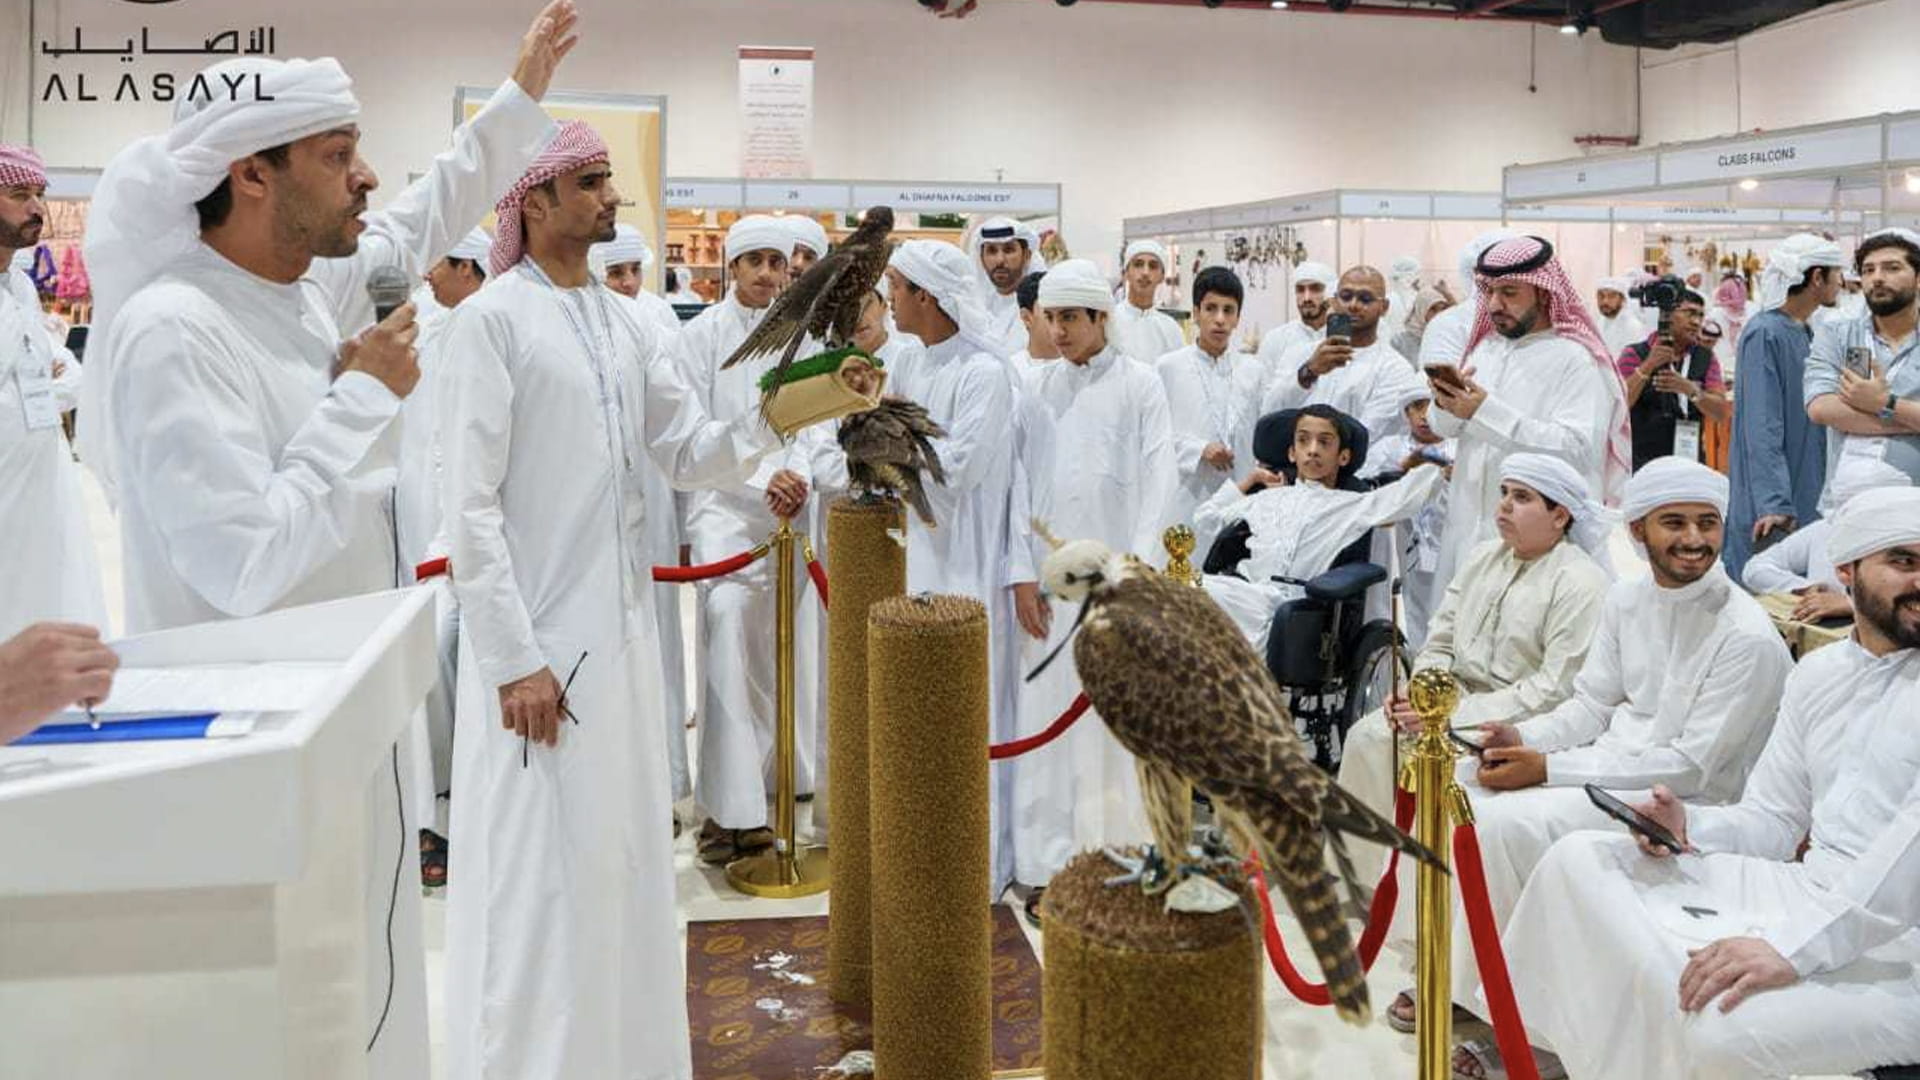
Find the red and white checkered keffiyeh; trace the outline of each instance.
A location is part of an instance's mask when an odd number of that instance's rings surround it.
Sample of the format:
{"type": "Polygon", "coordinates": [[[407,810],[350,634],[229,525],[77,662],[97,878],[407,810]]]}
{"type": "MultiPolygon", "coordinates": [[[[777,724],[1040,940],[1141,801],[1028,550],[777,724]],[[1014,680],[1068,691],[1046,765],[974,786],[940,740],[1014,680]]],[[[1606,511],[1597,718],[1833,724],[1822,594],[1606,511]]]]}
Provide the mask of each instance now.
{"type": "Polygon", "coordinates": [[[525,198],[531,189],[554,178],[586,165],[608,160],[610,151],[601,136],[589,125],[580,121],[566,121],[560,124],[554,138],[535,159],[527,172],[496,204],[497,226],[489,257],[490,273],[496,276],[515,266],[522,258],[524,251],[524,229],[521,215],[525,198]]]}
{"type": "Polygon", "coordinates": [[[43,160],[32,148],[22,145],[0,143],[0,187],[29,186],[46,186],[48,182],[43,160]]]}
{"type": "MultiPolygon", "coordinates": [[[[1630,422],[1624,386],[1590,312],[1547,241],[1537,237],[1518,237],[1500,242],[1485,252],[1475,269],[1475,280],[1483,296],[1497,284],[1512,282],[1530,284],[1545,294],[1546,312],[1556,335],[1580,344],[1591,356],[1610,388],[1612,403],[1604,473],[1603,494],[1606,505],[1617,507],[1632,469],[1630,422]]],[[[1480,306],[1466,352],[1470,356],[1481,341],[1496,332],[1484,301],[1480,306]]]]}

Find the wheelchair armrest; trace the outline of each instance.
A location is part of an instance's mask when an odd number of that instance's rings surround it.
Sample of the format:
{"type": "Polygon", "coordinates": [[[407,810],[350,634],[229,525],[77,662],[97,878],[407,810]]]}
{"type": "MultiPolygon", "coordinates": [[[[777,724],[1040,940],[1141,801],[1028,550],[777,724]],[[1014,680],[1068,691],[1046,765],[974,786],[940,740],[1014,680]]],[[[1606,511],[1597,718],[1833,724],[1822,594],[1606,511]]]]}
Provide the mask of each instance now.
{"type": "Polygon", "coordinates": [[[1308,597],[1327,602],[1340,602],[1356,599],[1372,586],[1386,580],[1388,573],[1385,568],[1373,563],[1355,563],[1329,570],[1306,583],[1305,590],[1308,597]]]}

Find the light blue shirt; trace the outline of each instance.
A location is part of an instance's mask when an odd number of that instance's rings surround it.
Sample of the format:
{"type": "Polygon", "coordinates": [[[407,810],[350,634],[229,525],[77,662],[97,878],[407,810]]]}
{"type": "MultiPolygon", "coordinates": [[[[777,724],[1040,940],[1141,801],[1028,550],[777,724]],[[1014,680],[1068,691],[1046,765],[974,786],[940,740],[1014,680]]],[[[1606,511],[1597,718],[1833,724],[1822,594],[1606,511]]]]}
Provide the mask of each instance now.
{"type": "MultiPolygon", "coordinates": [[[[1915,357],[1920,348],[1920,333],[1911,336],[1898,351],[1875,333],[1870,309],[1853,318],[1818,324],[1806,368],[1803,403],[1810,403],[1822,394],[1839,393],[1841,373],[1848,348],[1866,346],[1873,350],[1874,362],[1886,375],[1891,393],[1903,399],[1920,399],[1920,360],[1915,357]]],[[[1920,435],[1900,435],[1881,437],[1852,436],[1829,428],[1828,437],[1827,476],[1831,477],[1843,448],[1849,440],[1871,439],[1883,443],[1883,460],[1906,473],[1913,482],[1920,485],[1920,435]]]]}

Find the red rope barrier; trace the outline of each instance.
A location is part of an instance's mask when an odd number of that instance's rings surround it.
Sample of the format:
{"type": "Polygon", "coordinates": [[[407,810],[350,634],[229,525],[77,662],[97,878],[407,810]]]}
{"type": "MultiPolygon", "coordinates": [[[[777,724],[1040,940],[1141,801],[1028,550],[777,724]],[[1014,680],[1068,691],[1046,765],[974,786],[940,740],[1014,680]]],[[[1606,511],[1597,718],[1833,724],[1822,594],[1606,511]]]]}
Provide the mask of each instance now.
{"type": "Polygon", "coordinates": [[[1515,1080],[1539,1080],[1529,1040],[1520,1015],[1488,897],[1477,833],[1470,823],[1456,827],[1454,838],[1454,855],[1466,917],[1499,1050],[1507,1074],[1515,1080]]]}
{"type": "Polygon", "coordinates": [[[434,577],[448,574],[450,570],[449,558],[441,556],[420,563],[415,567],[416,582],[426,581],[434,577]]]}
{"type": "Polygon", "coordinates": [[[809,559],[807,563],[807,570],[815,585],[823,609],[828,608],[829,592],[826,571],[816,559],[809,559]]]}
{"type": "MultiPolygon", "coordinates": [[[[1325,983],[1309,983],[1292,964],[1275,919],[1265,877],[1257,858],[1249,858],[1247,867],[1257,886],[1263,913],[1263,937],[1271,966],[1283,984],[1297,999],[1309,1005],[1324,1006],[1332,1003],[1325,983]]],[[[1400,852],[1395,848],[1374,895],[1367,926],[1358,945],[1358,953],[1363,971],[1371,971],[1392,922],[1399,889],[1397,871],[1400,852]]],[[[1414,797],[1406,791],[1396,790],[1395,824],[1403,833],[1411,827],[1414,811],[1414,797]]]]}
{"type": "Polygon", "coordinates": [[[1019,756],[1041,747],[1055,740],[1069,728],[1090,709],[1090,701],[1083,692],[1069,706],[1048,728],[1032,736],[989,745],[988,754],[990,760],[1003,760],[1019,756]]]}
{"type": "Polygon", "coordinates": [[[768,554],[767,545],[760,545],[750,550],[717,562],[690,566],[665,566],[657,565],[652,568],[652,579],[657,582],[685,583],[721,577],[739,570],[768,554]]]}

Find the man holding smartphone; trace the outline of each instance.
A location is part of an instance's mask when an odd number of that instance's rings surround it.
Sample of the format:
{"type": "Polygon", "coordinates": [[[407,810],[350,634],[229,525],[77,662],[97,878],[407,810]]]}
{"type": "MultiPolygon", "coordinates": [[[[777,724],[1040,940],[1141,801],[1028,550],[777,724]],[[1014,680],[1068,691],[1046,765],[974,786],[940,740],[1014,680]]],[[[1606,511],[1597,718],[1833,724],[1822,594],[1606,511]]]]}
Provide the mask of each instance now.
{"type": "Polygon", "coordinates": [[[1262,415],[1321,403],[1362,421],[1373,441],[1408,430],[1401,404],[1419,394],[1421,381],[1379,330],[1388,305],[1386,280],[1377,269],[1358,265],[1340,276],[1325,338],[1310,345],[1295,346],[1272,375],[1261,409],[1262,415]]]}
{"type": "Polygon", "coordinates": [[[1502,939],[1529,1030],[1554,1046],[1572,1076],[1736,1077],[1837,1074],[1920,1059],[1920,988],[1912,978],[1920,943],[1920,791],[1914,788],[1920,733],[1912,721],[1920,707],[1920,489],[1896,488],[1863,493],[1833,515],[1828,555],[1860,612],[1853,638],[1810,655],[1789,679],[1771,739],[1739,803],[1717,807],[1684,804],[1663,787],[1635,808],[1672,833],[1688,850],[1677,858],[1627,836],[1584,833],[1557,843],[1530,880],[1502,939]],[[1596,1003],[1636,1000],[1629,1038],[1620,1017],[1596,1003]]]}
{"type": "Polygon", "coordinates": [[[1707,310],[1704,297],[1686,290],[1668,320],[1667,334],[1657,333],[1622,350],[1616,362],[1625,385],[1632,427],[1634,471],[1658,457],[1673,456],[1703,462],[1702,419],[1725,422],[1732,412],[1719,364],[1701,333],[1707,310]]]}
{"type": "Polygon", "coordinates": [[[1867,308],[1860,316],[1826,325],[1816,336],[1809,356],[1803,387],[1807,416],[1828,429],[1827,475],[1832,475],[1842,458],[1856,454],[1879,458],[1897,467],[1920,484],[1920,359],[1916,359],[1920,320],[1920,233],[1894,227],[1869,235],[1856,250],[1855,261],[1863,282],[1867,308]]]}

